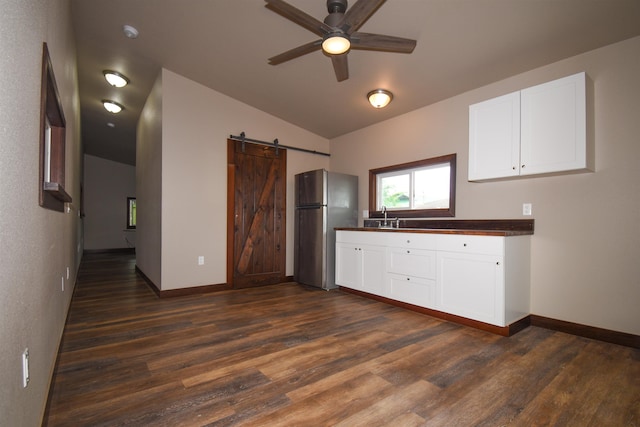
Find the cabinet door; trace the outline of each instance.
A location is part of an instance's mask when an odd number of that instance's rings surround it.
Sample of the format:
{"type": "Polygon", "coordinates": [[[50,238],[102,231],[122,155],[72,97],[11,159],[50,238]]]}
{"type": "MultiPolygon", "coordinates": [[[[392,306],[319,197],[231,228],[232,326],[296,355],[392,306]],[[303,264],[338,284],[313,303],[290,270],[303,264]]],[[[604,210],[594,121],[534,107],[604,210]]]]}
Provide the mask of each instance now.
{"type": "Polygon", "coordinates": [[[437,252],[437,299],[438,309],[445,312],[488,323],[504,327],[504,270],[502,257],[488,255],[448,252],[437,252]]]}
{"type": "Polygon", "coordinates": [[[547,173],[583,169],[587,168],[586,129],[586,116],[585,73],[577,74],[526,89],[521,92],[521,175],[547,173]]]}
{"type": "Polygon", "coordinates": [[[516,92],[502,96],[469,106],[469,162],[468,177],[469,181],[514,176],[519,175],[520,153],[520,92],[516,92]]]}
{"type": "Polygon", "coordinates": [[[338,242],[336,245],[336,251],[335,280],[337,285],[343,286],[356,289],[360,289],[362,280],[361,274],[362,266],[362,257],[358,247],[358,246],[350,243],[338,242]]]}
{"type": "Polygon", "coordinates": [[[385,295],[384,287],[385,261],[386,251],[384,247],[338,242],[336,245],[336,284],[381,296],[385,295]]]}
{"type": "Polygon", "coordinates": [[[386,247],[361,245],[360,249],[361,257],[361,289],[366,292],[381,296],[386,296],[384,283],[386,258],[386,247]]]}

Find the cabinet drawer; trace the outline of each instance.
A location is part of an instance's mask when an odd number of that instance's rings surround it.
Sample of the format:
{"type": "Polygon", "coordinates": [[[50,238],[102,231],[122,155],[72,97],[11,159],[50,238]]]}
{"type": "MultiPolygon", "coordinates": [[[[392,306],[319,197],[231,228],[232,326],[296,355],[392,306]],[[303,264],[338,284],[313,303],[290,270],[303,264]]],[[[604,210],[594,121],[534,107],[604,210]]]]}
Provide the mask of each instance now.
{"type": "Polygon", "coordinates": [[[504,252],[504,237],[494,236],[457,235],[437,235],[437,247],[438,251],[456,252],[467,253],[493,255],[498,255],[502,256],[504,252]]]}
{"type": "Polygon", "coordinates": [[[435,279],[436,275],[436,251],[418,249],[393,247],[388,249],[388,259],[387,272],[424,278],[435,279]]]}
{"type": "Polygon", "coordinates": [[[413,248],[435,250],[436,246],[436,235],[434,234],[406,233],[395,232],[391,233],[387,233],[387,245],[394,247],[413,248]]]}
{"type": "Polygon", "coordinates": [[[389,297],[396,300],[423,307],[428,308],[435,308],[436,298],[436,281],[432,280],[407,276],[394,274],[388,274],[389,293],[389,297]]]}
{"type": "Polygon", "coordinates": [[[385,235],[390,233],[382,233],[363,231],[356,231],[336,230],[336,242],[346,242],[356,244],[384,246],[386,245],[386,237],[385,235]]]}

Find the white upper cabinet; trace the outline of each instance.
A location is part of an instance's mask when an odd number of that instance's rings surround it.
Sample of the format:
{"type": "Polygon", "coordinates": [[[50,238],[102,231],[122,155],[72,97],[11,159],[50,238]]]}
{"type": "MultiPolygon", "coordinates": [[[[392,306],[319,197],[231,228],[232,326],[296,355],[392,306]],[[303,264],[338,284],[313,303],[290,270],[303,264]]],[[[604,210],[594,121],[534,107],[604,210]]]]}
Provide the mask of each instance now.
{"type": "Polygon", "coordinates": [[[580,73],[469,106],[469,181],[590,169],[587,149],[586,120],[586,73],[580,73]]]}
{"type": "Polygon", "coordinates": [[[469,167],[469,180],[478,180],[519,175],[520,151],[520,92],[515,92],[470,106],[469,112],[470,120],[469,167]]]}
{"type": "Polygon", "coordinates": [[[583,169],[587,168],[586,143],[586,91],[585,72],[526,89],[521,92],[521,174],[536,174],[583,169]]]}

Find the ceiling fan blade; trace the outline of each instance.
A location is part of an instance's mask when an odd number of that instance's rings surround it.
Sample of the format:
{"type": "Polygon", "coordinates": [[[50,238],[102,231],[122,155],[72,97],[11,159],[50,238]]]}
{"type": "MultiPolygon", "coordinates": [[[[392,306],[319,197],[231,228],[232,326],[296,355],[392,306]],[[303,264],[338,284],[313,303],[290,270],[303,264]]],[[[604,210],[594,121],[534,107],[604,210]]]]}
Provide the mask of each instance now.
{"type": "Polygon", "coordinates": [[[320,36],[323,36],[328,33],[332,32],[332,28],[323,22],[322,22],[282,0],[265,0],[267,4],[264,6],[297,24],[320,36]]]}
{"type": "Polygon", "coordinates": [[[350,35],[359,29],[366,21],[386,0],[359,0],[347,10],[342,19],[336,26],[342,29],[346,33],[350,35]]]}
{"type": "Polygon", "coordinates": [[[416,46],[417,42],[415,40],[392,36],[357,32],[351,35],[351,49],[382,51],[400,53],[412,53],[416,46]]]}
{"type": "Polygon", "coordinates": [[[347,54],[334,55],[331,55],[331,58],[337,80],[339,82],[346,80],[349,76],[347,54]]]}
{"type": "Polygon", "coordinates": [[[322,40],[317,40],[312,42],[302,45],[275,56],[268,59],[269,65],[277,65],[290,60],[321,49],[322,40]]]}

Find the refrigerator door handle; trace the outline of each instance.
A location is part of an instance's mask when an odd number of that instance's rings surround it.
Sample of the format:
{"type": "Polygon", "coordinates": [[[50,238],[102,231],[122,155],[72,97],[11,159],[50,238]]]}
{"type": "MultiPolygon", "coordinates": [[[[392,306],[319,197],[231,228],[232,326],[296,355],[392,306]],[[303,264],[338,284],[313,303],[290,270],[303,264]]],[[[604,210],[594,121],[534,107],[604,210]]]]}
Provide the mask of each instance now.
{"type": "Polygon", "coordinates": [[[295,208],[299,210],[312,209],[319,209],[326,205],[316,204],[318,205],[308,205],[298,206],[295,208]]]}

